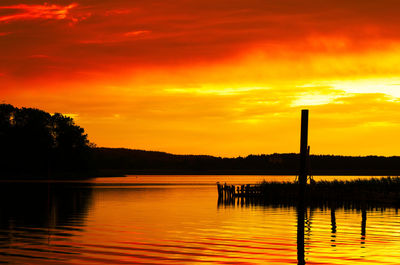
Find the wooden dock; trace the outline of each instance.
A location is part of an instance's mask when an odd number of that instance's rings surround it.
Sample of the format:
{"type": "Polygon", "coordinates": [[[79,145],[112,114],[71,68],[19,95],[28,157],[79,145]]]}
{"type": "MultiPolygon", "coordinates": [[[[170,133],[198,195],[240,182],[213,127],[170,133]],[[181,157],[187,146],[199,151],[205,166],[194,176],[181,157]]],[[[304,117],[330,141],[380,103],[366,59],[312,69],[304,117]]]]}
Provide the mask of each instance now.
{"type": "Polygon", "coordinates": [[[258,197],[262,194],[260,185],[252,185],[248,184],[244,185],[238,185],[232,184],[234,185],[221,184],[217,182],[218,197],[223,198],[232,198],[253,197],[258,197]]]}
{"type": "MultiPolygon", "coordinates": [[[[306,185],[301,203],[307,206],[330,205],[336,207],[339,205],[352,205],[400,208],[400,177],[387,177],[383,178],[359,179],[343,181],[317,181],[306,185]]],[[[295,205],[299,203],[301,194],[298,188],[299,184],[296,182],[263,182],[263,183],[252,185],[235,185],[221,184],[217,183],[218,195],[218,200],[222,202],[224,201],[229,204],[238,199],[245,199],[245,201],[254,202],[260,204],[269,205],[273,204],[280,205],[295,205]]]]}

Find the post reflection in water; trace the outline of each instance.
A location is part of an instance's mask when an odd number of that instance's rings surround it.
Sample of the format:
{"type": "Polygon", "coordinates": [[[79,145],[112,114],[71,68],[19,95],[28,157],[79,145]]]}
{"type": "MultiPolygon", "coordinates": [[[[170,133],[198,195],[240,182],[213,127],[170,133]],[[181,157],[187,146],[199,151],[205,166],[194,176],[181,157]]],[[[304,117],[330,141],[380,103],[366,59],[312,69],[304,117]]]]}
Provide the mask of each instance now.
{"type": "Polygon", "coordinates": [[[361,231],[361,244],[365,244],[366,234],[366,225],[367,213],[365,208],[363,208],[362,210],[362,214],[361,231]]]}
{"type": "MultiPolygon", "coordinates": [[[[300,200],[296,206],[297,218],[297,257],[298,265],[302,265],[306,264],[305,257],[305,234],[307,235],[307,240],[311,240],[311,221],[313,210],[311,207],[308,215],[307,213],[307,209],[305,206],[304,201],[300,200]],[[307,234],[305,231],[305,227],[307,227],[307,234]]],[[[236,198],[232,197],[226,197],[220,196],[218,199],[217,207],[233,207],[238,206],[245,207],[249,207],[249,205],[270,206],[272,205],[264,202],[263,202],[251,197],[240,197],[236,198]]],[[[335,228],[333,228],[333,223],[332,224],[332,233],[336,232],[336,222],[334,225],[335,228]]],[[[333,222],[335,222],[334,213],[334,209],[332,213],[333,218],[333,222]]]]}
{"type": "MultiPolygon", "coordinates": [[[[306,257],[313,252],[313,247],[311,243],[316,241],[312,239],[312,228],[314,210],[318,208],[321,210],[330,212],[330,245],[332,249],[337,248],[337,220],[336,216],[338,208],[341,214],[352,213],[354,217],[355,213],[361,213],[361,222],[360,226],[361,230],[361,237],[360,239],[361,249],[365,249],[366,245],[367,215],[367,211],[385,212],[387,210],[397,216],[397,209],[386,208],[381,206],[365,205],[354,205],[350,204],[336,205],[320,205],[306,206],[303,202],[293,203],[286,203],[278,204],[275,202],[266,202],[252,198],[219,198],[218,203],[218,207],[224,206],[227,207],[236,205],[237,206],[248,206],[249,205],[261,207],[281,207],[296,208],[297,225],[297,259],[298,265],[303,265],[311,261],[306,257]]],[[[364,255],[360,255],[360,259],[366,258],[363,251],[364,255]]],[[[343,242],[341,242],[340,245],[343,252],[343,242]]],[[[354,242],[350,242],[345,244],[353,245],[354,242]]],[[[324,224],[315,224],[321,226],[324,224]]],[[[317,242],[320,244],[324,242],[317,242]]]]}
{"type": "Polygon", "coordinates": [[[305,220],[306,216],[304,203],[300,202],[297,207],[297,256],[298,264],[301,265],[305,264],[305,259],[304,238],[304,234],[305,220]]]}
{"type": "Polygon", "coordinates": [[[332,247],[336,247],[336,227],[337,229],[336,224],[335,208],[333,207],[331,207],[331,245],[332,247]]]}

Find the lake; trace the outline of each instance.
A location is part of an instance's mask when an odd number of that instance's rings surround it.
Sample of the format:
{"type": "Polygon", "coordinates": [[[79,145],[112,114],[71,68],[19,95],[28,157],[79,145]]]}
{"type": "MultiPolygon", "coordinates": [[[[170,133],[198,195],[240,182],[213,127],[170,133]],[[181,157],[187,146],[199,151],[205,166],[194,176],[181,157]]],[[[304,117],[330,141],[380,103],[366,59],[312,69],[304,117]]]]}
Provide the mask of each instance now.
{"type": "MultiPolygon", "coordinates": [[[[274,176],[129,176],[124,178],[100,178],[87,181],[55,182],[1,182],[0,187],[0,263],[9,264],[289,264],[298,264],[297,218],[298,214],[296,207],[280,206],[256,206],[249,204],[237,204],[229,205],[219,204],[215,182],[226,182],[231,184],[256,183],[262,180],[293,180],[293,177],[274,176]]],[[[364,212],[354,209],[307,208],[304,214],[304,245],[299,248],[304,253],[306,264],[400,264],[400,216],[395,208],[371,209],[364,212]]],[[[316,179],[348,179],[361,177],[316,177],[316,179]]]]}

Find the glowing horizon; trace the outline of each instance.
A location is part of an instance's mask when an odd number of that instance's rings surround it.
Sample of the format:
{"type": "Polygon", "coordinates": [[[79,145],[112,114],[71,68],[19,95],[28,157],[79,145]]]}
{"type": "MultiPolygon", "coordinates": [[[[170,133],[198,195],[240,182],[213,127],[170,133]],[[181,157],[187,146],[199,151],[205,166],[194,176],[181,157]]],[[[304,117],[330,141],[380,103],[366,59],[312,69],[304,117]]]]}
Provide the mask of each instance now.
{"type": "Polygon", "coordinates": [[[310,108],[310,132],[309,139],[312,154],[365,155],[399,155],[400,141],[395,140],[400,131],[400,20],[396,11],[400,4],[392,1],[307,1],[290,0],[284,1],[148,1],[137,3],[125,0],[91,2],[87,0],[44,2],[34,0],[29,2],[5,0],[0,5],[0,46],[2,51],[0,55],[0,101],[18,106],[39,108],[52,113],[61,112],[73,117],[77,124],[85,128],[90,140],[99,146],[128,148],[161,151],[179,154],[207,154],[228,157],[251,154],[299,152],[300,109],[310,108]]]}

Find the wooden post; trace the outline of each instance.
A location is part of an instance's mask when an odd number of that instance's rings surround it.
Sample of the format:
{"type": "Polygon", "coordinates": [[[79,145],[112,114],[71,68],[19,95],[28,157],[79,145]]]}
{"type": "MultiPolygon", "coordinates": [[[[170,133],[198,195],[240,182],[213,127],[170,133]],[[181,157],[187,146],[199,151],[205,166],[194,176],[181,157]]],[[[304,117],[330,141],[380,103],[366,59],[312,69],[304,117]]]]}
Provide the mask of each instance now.
{"type": "Polygon", "coordinates": [[[308,117],[309,111],[306,109],[301,111],[301,130],[300,151],[300,160],[299,181],[299,192],[300,200],[303,199],[305,191],[307,180],[307,174],[308,176],[307,168],[308,146],[308,117]]]}
{"type": "Polygon", "coordinates": [[[307,181],[307,168],[308,146],[308,110],[302,110],[301,115],[301,129],[300,152],[300,159],[299,182],[299,197],[297,209],[297,251],[298,265],[305,265],[304,240],[304,229],[305,209],[305,205],[304,201],[306,185],[307,181]]]}

